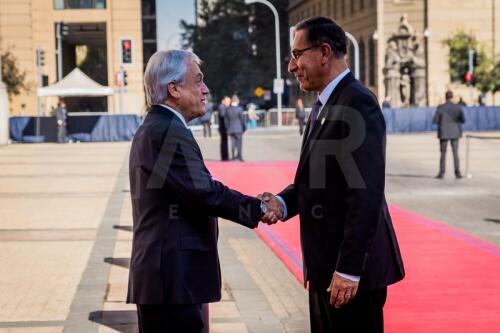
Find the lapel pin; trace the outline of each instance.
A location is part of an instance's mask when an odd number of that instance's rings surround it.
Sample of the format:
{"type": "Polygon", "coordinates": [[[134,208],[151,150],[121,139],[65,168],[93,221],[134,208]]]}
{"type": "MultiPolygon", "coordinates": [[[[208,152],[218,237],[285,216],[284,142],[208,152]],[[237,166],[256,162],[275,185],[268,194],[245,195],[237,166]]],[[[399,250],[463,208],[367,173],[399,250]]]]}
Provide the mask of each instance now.
{"type": "Polygon", "coordinates": [[[325,121],[325,118],[322,118],[321,123],[321,125],[323,125],[325,121]]]}

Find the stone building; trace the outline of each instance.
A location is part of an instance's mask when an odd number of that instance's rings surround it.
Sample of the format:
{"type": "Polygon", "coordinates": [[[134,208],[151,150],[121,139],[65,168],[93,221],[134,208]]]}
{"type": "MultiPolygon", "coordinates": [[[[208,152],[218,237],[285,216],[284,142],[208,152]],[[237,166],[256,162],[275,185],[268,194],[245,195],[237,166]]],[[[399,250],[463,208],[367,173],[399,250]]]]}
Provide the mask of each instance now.
{"type": "MultiPolygon", "coordinates": [[[[124,108],[120,108],[119,95],[95,98],[68,98],[67,103],[69,111],[108,111],[112,113],[126,112],[139,114],[144,111],[145,103],[143,88],[143,76],[144,62],[156,49],[156,33],[155,0],[0,0],[0,52],[10,51],[17,59],[19,68],[27,73],[27,82],[31,87],[30,91],[14,97],[11,103],[11,115],[33,115],[37,113],[38,101],[36,95],[37,87],[45,83],[52,84],[58,81],[60,70],[63,77],[77,66],[91,78],[101,84],[116,88],[117,73],[122,69],[126,71],[128,84],[125,88],[123,104],[124,108]],[[61,26],[61,35],[62,63],[58,66],[58,26],[61,26]],[[130,62],[123,63],[123,47],[130,47],[130,62]],[[44,53],[44,66],[37,66],[37,49],[44,53]]],[[[42,114],[49,114],[52,107],[56,105],[57,98],[46,98],[39,101],[42,114]]]]}
{"type": "MultiPolygon", "coordinates": [[[[289,21],[291,26],[308,17],[320,15],[332,18],[356,38],[359,44],[360,58],[360,80],[379,96],[380,102],[388,95],[393,106],[419,105],[436,105],[444,101],[444,92],[448,89],[453,89],[456,96],[461,96],[469,106],[477,102],[479,92],[461,84],[450,83],[449,66],[449,50],[442,41],[460,29],[472,34],[485,46],[490,57],[494,58],[500,44],[500,33],[494,30],[499,30],[500,6],[499,0],[442,0],[438,1],[422,0],[289,0],[289,21]]],[[[490,106],[495,99],[490,93],[485,100],[490,106]]],[[[348,51],[351,66],[353,62],[353,46],[348,51]]],[[[500,96],[496,95],[496,102],[500,101],[500,96]]]]}

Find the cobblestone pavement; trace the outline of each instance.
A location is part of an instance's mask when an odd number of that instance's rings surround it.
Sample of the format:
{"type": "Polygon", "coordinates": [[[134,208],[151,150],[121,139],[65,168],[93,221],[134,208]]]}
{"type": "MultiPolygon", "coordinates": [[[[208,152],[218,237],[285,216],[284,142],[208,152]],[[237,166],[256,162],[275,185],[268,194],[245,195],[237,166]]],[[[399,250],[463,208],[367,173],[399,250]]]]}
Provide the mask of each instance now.
{"type": "MultiPolygon", "coordinates": [[[[135,307],[124,304],[131,242],[131,210],[127,168],[127,160],[130,143],[97,143],[93,144],[67,144],[13,145],[0,148],[0,333],[105,332],[136,332],[135,307]]],[[[440,181],[432,178],[437,171],[438,147],[434,134],[388,136],[387,196],[390,202],[453,225],[481,238],[500,245],[500,211],[498,207],[500,176],[498,166],[500,162],[500,142],[477,140],[471,146],[471,179],[456,180],[451,178],[440,181]]],[[[211,332],[308,332],[307,294],[305,290],[255,233],[228,222],[221,220],[220,249],[224,287],[222,302],[211,305],[211,332]]],[[[244,156],[248,161],[267,160],[297,160],[301,138],[293,131],[252,132],[244,138],[244,156]]],[[[206,160],[218,160],[218,138],[198,138],[206,160]]],[[[465,147],[463,140],[460,149],[463,158],[465,147]]]]}

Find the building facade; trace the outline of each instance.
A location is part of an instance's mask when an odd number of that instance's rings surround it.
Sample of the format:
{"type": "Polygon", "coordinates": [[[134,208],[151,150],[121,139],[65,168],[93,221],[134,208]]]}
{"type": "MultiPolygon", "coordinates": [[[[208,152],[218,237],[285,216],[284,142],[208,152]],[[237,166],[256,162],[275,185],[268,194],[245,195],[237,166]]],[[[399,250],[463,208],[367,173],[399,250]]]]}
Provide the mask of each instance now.
{"type": "MultiPolygon", "coordinates": [[[[391,85],[395,82],[401,89],[411,91],[411,103],[409,96],[406,100],[390,101],[394,105],[400,106],[413,105],[436,105],[443,102],[445,90],[451,89],[469,105],[477,103],[479,92],[464,85],[450,82],[449,67],[449,48],[442,42],[460,29],[473,34],[484,47],[494,60],[500,41],[500,33],[494,31],[499,28],[500,6],[497,0],[442,0],[438,1],[422,0],[289,0],[289,19],[291,27],[304,18],[318,15],[331,17],[347,31],[355,37],[359,44],[360,64],[360,80],[376,94],[381,101],[391,93],[391,85]],[[394,50],[398,50],[394,56],[409,65],[400,67],[403,71],[401,75],[391,81],[391,55],[394,50]],[[411,74],[403,72],[411,69],[411,74]]],[[[500,99],[489,94],[485,101],[490,105],[500,99]]],[[[353,49],[351,45],[348,52],[351,67],[353,49]]]]}
{"type": "MultiPolygon", "coordinates": [[[[26,80],[30,87],[29,91],[13,97],[10,108],[11,115],[36,115],[38,107],[46,116],[57,103],[57,97],[38,100],[36,96],[37,87],[41,86],[43,74],[50,85],[58,81],[59,71],[64,77],[76,66],[98,83],[118,89],[116,85],[118,72],[123,69],[127,74],[127,82],[121,102],[119,94],[95,99],[85,98],[71,98],[67,102],[69,111],[108,111],[112,113],[143,113],[145,106],[145,101],[143,89],[143,49],[145,44],[153,44],[152,39],[156,37],[155,25],[151,26],[150,21],[154,16],[154,10],[147,3],[152,1],[136,0],[0,0],[0,53],[8,50],[16,57],[19,69],[27,73],[26,80]],[[37,49],[44,52],[43,66],[37,66],[37,49]],[[149,29],[148,38],[144,40],[142,30],[145,25],[149,29]],[[62,65],[58,65],[58,43],[61,47],[62,53],[61,59],[62,65]],[[61,26],[61,44],[57,38],[59,26],[61,26]],[[129,54],[123,55],[125,46],[129,54]],[[129,57],[129,61],[123,61],[125,56],[129,57]]],[[[149,46],[145,53],[152,53],[149,46]]]]}

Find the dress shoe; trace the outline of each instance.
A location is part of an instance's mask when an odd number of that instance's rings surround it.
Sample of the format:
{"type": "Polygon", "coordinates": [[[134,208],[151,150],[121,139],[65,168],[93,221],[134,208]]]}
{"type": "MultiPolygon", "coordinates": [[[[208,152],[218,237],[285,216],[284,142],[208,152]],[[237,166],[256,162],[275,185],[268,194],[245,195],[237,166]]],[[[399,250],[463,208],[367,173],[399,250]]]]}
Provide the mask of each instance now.
{"type": "Polygon", "coordinates": [[[434,177],[437,179],[443,179],[444,177],[444,175],[442,174],[438,174],[438,175],[434,177]]]}
{"type": "Polygon", "coordinates": [[[464,177],[459,173],[455,175],[456,179],[461,179],[464,177]]]}

